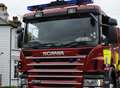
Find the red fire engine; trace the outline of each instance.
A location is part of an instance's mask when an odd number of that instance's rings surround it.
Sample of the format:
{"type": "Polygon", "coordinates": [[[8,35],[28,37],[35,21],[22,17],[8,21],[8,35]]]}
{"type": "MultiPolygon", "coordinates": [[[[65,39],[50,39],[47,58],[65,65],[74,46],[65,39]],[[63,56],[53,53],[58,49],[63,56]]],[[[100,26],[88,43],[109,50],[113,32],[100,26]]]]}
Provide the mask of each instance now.
{"type": "Polygon", "coordinates": [[[21,76],[21,87],[24,88],[120,88],[120,73],[119,75],[120,67],[120,31],[117,27],[117,21],[104,13],[99,6],[92,4],[94,2],[91,0],[59,0],[46,4],[31,6],[28,7],[28,10],[33,11],[30,13],[25,15],[23,19],[25,26],[24,30],[18,30],[19,35],[18,38],[18,46],[22,48],[20,55],[20,60],[18,65],[21,76]]]}

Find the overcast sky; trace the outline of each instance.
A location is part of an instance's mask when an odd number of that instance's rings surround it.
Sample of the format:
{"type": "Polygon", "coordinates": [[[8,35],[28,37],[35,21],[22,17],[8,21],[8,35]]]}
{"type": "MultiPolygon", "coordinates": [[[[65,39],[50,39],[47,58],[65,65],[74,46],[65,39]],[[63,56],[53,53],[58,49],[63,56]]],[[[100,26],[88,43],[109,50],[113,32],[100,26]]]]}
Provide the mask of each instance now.
{"type": "MultiPolygon", "coordinates": [[[[10,15],[10,17],[14,16],[18,16],[22,18],[23,14],[25,14],[27,11],[26,7],[32,5],[41,4],[46,3],[51,1],[55,1],[53,0],[0,0],[0,3],[4,3],[8,8],[8,11],[10,15]]],[[[94,0],[95,4],[100,5],[98,6],[102,6],[101,7],[104,11],[105,12],[110,16],[117,19],[119,22],[119,27],[120,25],[120,0],[94,0]]]]}

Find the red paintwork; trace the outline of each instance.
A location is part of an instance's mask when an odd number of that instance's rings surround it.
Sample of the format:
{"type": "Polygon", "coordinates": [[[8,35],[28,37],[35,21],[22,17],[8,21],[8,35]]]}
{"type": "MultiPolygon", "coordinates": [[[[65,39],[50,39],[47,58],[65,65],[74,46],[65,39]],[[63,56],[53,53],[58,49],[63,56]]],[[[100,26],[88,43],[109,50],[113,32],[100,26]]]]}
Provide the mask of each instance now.
{"type": "MultiPolygon", "coordinates": [[[[90,72],[104,72],[104,62],[103,53],[103,49],[107,47],[112,49],[112,56],[114,56],[114,50],[112,45],[108,46],[98,45],[97,46],[89,47],[71,48],[61,48],[43,49],[38,49],[34,50],[30,49],[28,50],[22,49],[21,52],[20,56],[20,60],[22,64],[22,68],[20,70],[21,72],[25,72],[29,73],[28,80],[28,82],[32,82],[30,81],[35,80],[39,79],[35,77],[30,77],[30,75],[37,75],[35,76],[42,75],[49,75],[47,76],[55,75],[59,76],[60,75],[67,76],[65,75],[69,76],[68,74],[69,72],[43,72],[30,72],[32,68],[33,70],[34,68],[34,67],[30,65],[29,66],[26,64],[42,64],[40,65],[52,64],[49,62],[35,62],[31,59],[35,59],[34,60],[38,58],[39,59],[51,59],[51,57],[54,58],[58,59],[58,58],[62,59],[64,58],[69,59],[70,58],[68,57],[79,56],[81,57],[77,57],[77,60],[75,64],[80,63],[85,64],[83,65],[75,65],[73,69],[74,69],[72,73],[71,71],[70,74],[70,75],[74,76],[82,76],[81,78],[77,77],[73,80],[75,81],[78,83],[82,83],[78,85],[77,83],[74,87],[75,88],[82,88],[83,84],[83,73],[90,72]],[[64,55],[52,55],[44,56],[43,53],[49,51],[64,51],[64,55]],[[95,67],[95,63],[97,62],[97,64],[95,67]],[[76,72],[78,71],[84,71],[82,72],[76,72]],[[27,54],[25,53],[29,53],[29,55],[27,54]],[[68,58],[66,58],[67,56],[68,58]]],[[[101,10],[98,6],[92,5],[77,5],[73,6],[67,6],[56,8],[48,9],[43,11],[45,15],[53,13],[64,12],[68,9],[66,8],[76,7],[80,10],[96,9],[96,10],[101,11],[101,10]]],[[[27,88],[46,88],[48,87],[48,83],[44,84],[37,86],[38,85],[33,85],[29,83],[28,85],[29,87],[27,88]]],[[[56,83],[64,82],[62,83],[70,82],[69,80],[60,80],[62,81],[54,80],[45,80],[41,82],[47,81],[45,82],[58,82],[56,83]]],[[[65,62],[60,63],[56,61],[56,66],[50,68],[49,66],[48,69],[46,71],[52,71],[51,68],[53,68],[57,67],[58,64],[63,64],[67,62],[65,62]]],[[[118,43],[117,48],[120,42],[120,36],[118,33],[118,43]]],[[[70,65],[68,64],[72,64],[75,62],[70,62],[68,59],[67,64],[70,65]]],[[[65,68],[61,70],[66,71],[70,69],[65,69],[66,67],[65,68]]],[[[45,69],[41,68],[43,69],[38,71],[45,71],[46,68],[45,69]]],[[[112,59],[114,63],[115,57],[112,58],[112,59]]],[[[120,31],[116,32],[119,33],[120,33],[120,31]]],[[[74,83],[73,81],[71,82],[73,83],[74,83]]],[[[53,88],[55,88],[54,86],[53,88]]]]}
{"type": "MultiPolygon", "coordinates": [[[[99,45],[95,47],[91,47],[77,48],[68,48],[50,49],[40,50],[42,49],[38,50],[29,50],[32,52],[31,56],[34,57],[46,57],[44,56],[42,56],[42,52],[47,51],[64,51],[64,56],[62,57],[66,56],[81,56],[85,57],[81,60],[79,61],[82,62],[86,65],[84,67],[78,66],[76,66],[76,69],[83,69],[83,71],[88,72],[92,72],[90,71],[94,72],[99,71],[103,71],[103,68],[103,63],[100,62],[103,62],[102,52],[102,48],[104,48],[100,45],[99,45]],[[99,62],[100,65],[97,66],[99,66],[101,67],[99,67],[95,70],[93,68],[92,60],[93,62],[95,59],[99,59],[99,62]],[[94,51],[94,56],[93,54],[94,51]]],[[[24,65],[22,69],[21,69],[24,73],[24,71],[28,71],[28,70],[32,69],[32,67],[26,66],[25,63],[28,63],[26,64],[33,62],[30,60],[26,60],[26,56],[22,56],[23,54],[21,53],[22,58],[21,56],[22,65],[23,63],[24,65]]],[[[33,78],[29,77],[28,78],[29,82],[34,79],[37,79],[33,77],[31,77],[33,78]]],[[[82,79],[77,78],[76,80],[75,78],[76,81],[81,82],[84,80],[82,79]]],[[[77,86],[77,84],[75,88],[80,88],[82,88],[82,84],[81,87],[80,86],[80,85],[77,86]]],[[[29,73],[32,75],[38,75],[38,73],[29,73]]],[[[60,57],[62,56],[46,56],[48,57],[60,57]]],[[[46,85],[42,85],[45,87],[39,87],[42,88],[48,88],[44,86],[48,86],[46,85]]],[[[74,74],[78,75],[82,75],[83,74],[77,73],[74,74]]],[[[33,87],[33,86],[32,84],[30,88],[36,88],[38,87],[33,87]]],[[[67,73],[61,73],[64,75],[67,73]]],[[[60,73],[56,73],[56,75],[58,74],[60,73]]],[[[46,64],[48,63],[43,62],[46,64]]],[[[53,82],[52,79],[51,81],[53,82]]],[[[24,49],[23,50],[24,52],[24,49]]],[[[42,65],[42,62],[41,63],[42,65]]]]}
{"type": "Polygon", "coordinates": [[[85,10],[92,9],[101,10],[99,6],[95,5],[76,5],[72,6],[66,6],[62,7],[64,6],[55,8],[50,9],[52,8],[44,10],[43,11],[45,15],[52,13],[53,15],[53,13],[66,12],[68,8],[75,8],[75,7],[79,10],[85,10]]]}
{"type": "MultiPolygon", "coordinates": [[[[76,66],[76,69],[83,69],[84,72],[104,72],[104,68],[103,55],[103,48],[106,48],[101,45],[99,45],[95,47],[91,47],[77,48],[63,48],[59,49],[61,48],[57,49],[46,49],[40,50],[42,49],[38,50],[30,50],[31,54],[32,52],[31,56],[30,56],[28,57],[46,57],[44,58],[49,57],[60,57],[62,56],[43,56],[42,53],[42,52],[47,51],[64,51],[64,56],[62,57],[66,56],[86,56],[81,60],[79,61],[82,62],[85,64],[84,67],[78,66],[76,66]],[[96,69],[94,69],[94,65],[93,65],[95,60],[97,60],[97,64],[98,63],[96,67],[96,69]]],[[[24,51],[24,48],[21,52],[21,60],[23,67],[21,70],[23,72],[25,72],[31,69],[33,69],[33,68],[26,65],[26,62],[27,64],[32,62],[32,60],[26,60],[26,56],[23,55],[22,51],[24,51]]],[[[30,82],[32,80],[37,78],[34,77],[28,77],[28,81],[30,82]]],[[[74,79],[78,82],[83,82],[83,77],[82,79],[76,78],[78,79],[74,79]]],[[[30,88],[37,88],[37,85],[36,87],[30,84],[29,87],[30,88]]],[[[38,88],[47,88],[47,84],[46,85],[42,85],[41,87],[38,88]]],[[[35,73],[30,73],[30,75],[39,75],[41,74],[35,73]]],[[[77,84],[75,88],[81,88],[82,88],[82,84],[81,87],[79,84],[79,87],[77,86],[77,84]]],[[[74,74],[78,75],[82,75],[83,74],[77,73],[74,74]]],[[[59,75],[59,73],[56,73],[56,75],[59,75]]],[[[61,73],[64,75],[67,73],[61,73]]],[[[55,82],[53,81],[51,80],[51,82],[55,82]]],[[[48,63],[43,62],[46,64],[48,63]]]]}

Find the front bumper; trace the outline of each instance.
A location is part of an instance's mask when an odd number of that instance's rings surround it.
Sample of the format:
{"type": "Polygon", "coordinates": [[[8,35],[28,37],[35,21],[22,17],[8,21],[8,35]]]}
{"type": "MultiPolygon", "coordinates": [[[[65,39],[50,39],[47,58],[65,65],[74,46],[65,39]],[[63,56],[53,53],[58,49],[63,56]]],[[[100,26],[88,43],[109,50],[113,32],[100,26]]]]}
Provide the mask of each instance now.
{"type": "Polygon", "coordinates": [[[103,88],[104,86],[104,75],[85,75],[84,78],[83,84],[83,88],[103,88]]]}

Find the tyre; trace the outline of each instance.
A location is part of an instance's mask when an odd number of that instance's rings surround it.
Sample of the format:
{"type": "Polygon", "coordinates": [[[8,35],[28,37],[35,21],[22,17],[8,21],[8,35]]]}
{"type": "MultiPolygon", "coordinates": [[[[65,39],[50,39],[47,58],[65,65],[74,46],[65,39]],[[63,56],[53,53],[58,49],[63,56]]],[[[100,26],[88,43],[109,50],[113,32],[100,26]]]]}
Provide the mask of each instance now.
{"type": "Polygon", "coordinates": [[[118,88],[117,83],[117,71],[116,73],[115,68],[112,68],[110,71],[109,76],[110,74],[110,88],[118,88]]]}

